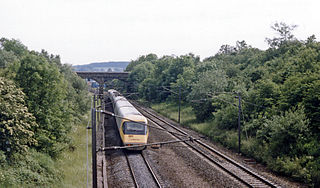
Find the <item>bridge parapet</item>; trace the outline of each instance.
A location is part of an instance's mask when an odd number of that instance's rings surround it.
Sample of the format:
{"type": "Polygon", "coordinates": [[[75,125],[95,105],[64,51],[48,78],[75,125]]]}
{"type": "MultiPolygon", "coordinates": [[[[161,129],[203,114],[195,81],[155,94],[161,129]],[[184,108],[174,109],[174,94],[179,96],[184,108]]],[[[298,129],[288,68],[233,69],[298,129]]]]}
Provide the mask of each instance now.
{"type": "Polygon", "coordinates": [[[99,83],[101,85],[102,85],[107,81],[115,79],[120,79],[118,80],[126,81],[128,77],[129,73],[130,72],[92,72],[80,71],[75,72],[82,78],[87,79],[92,79],[99,83]]]}

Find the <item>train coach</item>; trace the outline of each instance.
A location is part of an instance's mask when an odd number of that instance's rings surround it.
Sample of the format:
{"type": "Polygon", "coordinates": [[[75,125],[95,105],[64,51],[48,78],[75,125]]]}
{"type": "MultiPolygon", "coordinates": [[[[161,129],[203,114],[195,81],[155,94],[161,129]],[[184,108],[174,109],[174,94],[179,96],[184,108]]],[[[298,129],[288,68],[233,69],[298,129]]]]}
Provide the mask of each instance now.
{"type": "Polygon", "coordinates": [[[132,150],[141,150],[145,148],[144,144],[146,144],[148,138],[149,132],[147,124],[147,120],[131,103],[116,90],[110,89],[108,91],[108,95],[113,105],[114,113],[116,117],[116,121],[117,127],[119,131],[120,137],[124,146],[138,146],[130,148],[132,150]]]}

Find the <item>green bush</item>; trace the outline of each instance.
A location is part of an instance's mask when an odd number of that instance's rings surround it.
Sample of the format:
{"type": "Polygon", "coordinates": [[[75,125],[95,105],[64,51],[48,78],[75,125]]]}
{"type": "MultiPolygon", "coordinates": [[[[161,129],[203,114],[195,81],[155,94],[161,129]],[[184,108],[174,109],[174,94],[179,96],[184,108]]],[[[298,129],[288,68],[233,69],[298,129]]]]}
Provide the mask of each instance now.
{"type": "Polygon", "coordinates": [[[31,151],[23,155],[17,154],[14,156],[14,160],[9,161],[9,162],[2,165],[0,169],[0,177],[1,181],[0,186],[11,187],[32,187],[37,186],[44,187],[49,186],[62,180],[61,173],[57,170],[54,162],[49,155],[38,152],[32,149],[31,151]]]}
{"type": "Polygon", "coordinates": [[[320,187],[320,158],[318,155],[317,157],[312,159],[313,160],[308,161],[308,164],[307,162],[306,167],[310,173],[310,181],[313,185],[315,187],[320,187]]]}
{"type": "Polygon", "coordinates": [[[268,118],[260,129],[257,134],[257,138],[267,143],[269,148],[269,152],[272,157],[276,158],[279,156],[287,155],[292,157],[303,154],[305,152],[303,146],[307,141],[307,139],[310,134],[308,127],[309,122],[304,113],[304,108],[300,107],[295,110],[290,110],[281,115],[277,115],[273,116],[269,119],[268,118]]]}
{"type": "Polygon", "coordinates": [[[215,117],[214,122],[218,127],[220,129],[227,129],[225,130],[236,129],[238,126],[238,109],[234,106],[230,105],[226,107],[217,111],[214,115],[215,117]]]}
{"type": "Polygon", "coordinates": [[[295,157],[293,158],[285,156],[283,157],[277,157],[274,161],[274,159],[267,161],[268,167],[281,174],[288,175],[297,180],[305,180],[310,181],[310,174],[306,168],[304,166],[306,165],[304,165],[307,161],[306,157],[300,157],[302,158],[295,157]]]}
{"type": "Polygon", "coordinates": [[[255,138],[250,137],[247,139],[243,139],[241,142],[241,151],[246,155],[249,157],[256,157],[257,148],[259,148],[258,145],[259,145],[256,140],[255,138]]]}
{"type": "Polygon", "coordinates": [[[225,144],[230,148],[235,149],[239,148],[238,147],[238,133],[234,131],[228,131],[226,134],[225,144]]]}

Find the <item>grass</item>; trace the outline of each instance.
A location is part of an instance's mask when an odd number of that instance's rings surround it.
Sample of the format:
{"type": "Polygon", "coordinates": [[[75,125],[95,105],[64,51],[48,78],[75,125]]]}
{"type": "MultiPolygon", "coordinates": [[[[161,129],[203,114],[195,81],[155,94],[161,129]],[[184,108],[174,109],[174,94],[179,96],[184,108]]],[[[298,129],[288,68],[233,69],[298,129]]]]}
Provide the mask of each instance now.
{"type": "MultiPolygon", "coordinates": [[[[191,106],[188,106],[182,103],[181,108],[180,117],[180,121],[183,126],[189,127],[194,130],[203,134],[208,135],[208,132],[211,122],[207,122],[201,123],[197,122],[196,117],[193,111],[191,106]]],[[[151,107],[153,109],[162,115],[171,119],[177,122],[178,122],[178,105],[173,103],[168,102],[164,103],[152,104],[151,107]]]]}
{"type": "MultiPolygon", "coordinates": [[[[86,138],[86,134],[87,130],[86,129],[87,123],[89,116],[84,121],[79,124],[74,126],[72,131],[70,135],[73,141],[72,146],[69,150],[63,153],[57,164],[63,173],[64,178],[60,185],[56,185],[56,187],[75,188],[87,187],[87,167],[86,138]]],[[[91,179],[92,175],[91,170],[91,131],[88,131],[88,135],[89,147],[88,149],[89,153],[89,187],[91,187],[91,179]]]]}
{"type": "MultiPolygon", "coordinates": [[[[163,115],[177,122],[178,120],[178,105],[173,103],[165,102],[167,103],[152,104],[151,107],[158,112],[163,115]]],[[[197,119],[192,111],[192,108],[183,104],[181,105],[180,120],[181,124],[185,125],[189,125],[197,119]]]]}

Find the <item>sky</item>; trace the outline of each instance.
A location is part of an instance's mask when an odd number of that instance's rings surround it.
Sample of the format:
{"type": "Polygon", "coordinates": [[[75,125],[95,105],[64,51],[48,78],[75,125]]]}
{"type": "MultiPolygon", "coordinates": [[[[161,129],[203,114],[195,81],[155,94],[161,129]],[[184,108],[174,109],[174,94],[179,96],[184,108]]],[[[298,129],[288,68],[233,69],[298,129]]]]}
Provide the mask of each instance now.
{"type": "Polygon", "coordinates": [[[320,0],[186,0],[27,0],[0,0],[0,38],[18,39],[31,50],[41,51],[42,48],[52,54],[60,55],[62,62],[75,65],[95,62],[118,61],[129,61],[137,59],[139,56],[154,53],[160,57],[164,55],[174,55],[178,56],[193,53],[202,59],[215,55],[223,44],[234,45],[237,41],[245,40],[247,44],[263,50],[268,47],[265,38],[272,38],[277,35],[270,27],[277,22],[283,22],[289,25],[298,25],[293,33],[299,40],[305,40],[313,34],[319,39],[320,35],[320,0]]]}

